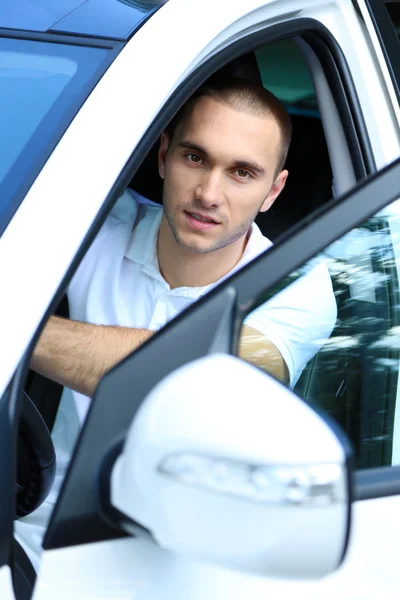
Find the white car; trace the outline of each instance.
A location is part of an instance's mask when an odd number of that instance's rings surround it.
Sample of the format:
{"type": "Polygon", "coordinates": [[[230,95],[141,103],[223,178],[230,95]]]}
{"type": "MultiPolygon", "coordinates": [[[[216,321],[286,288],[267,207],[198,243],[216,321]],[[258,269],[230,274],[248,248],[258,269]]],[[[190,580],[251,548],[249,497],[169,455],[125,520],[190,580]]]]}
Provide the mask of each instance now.
{"type": "Polygon", "coordinates": [[[173,0],[157,3],[143,0],[1,0],[0,9],[0,596],[1,600],[107,599],[230,600],[292,597],[310,600],[398,599],[400,534],[400,292],[399,283],[400,247],[400,43],[396,32],[400,24],[400,3],[375,0],[173,0]],[[258,222],[263,232],[277,243],[273,247],[192,306],[111,371],[100,382],[44,540],[41,567],[37,574],[13,535],[13,521],[31,512],[47,497],[54,473],[54,449],[49,436],[61,390],[28,370],[31,351],[47,319],[56,310],[66,314],[62,302],[66,287],[114,203],[127,186],[160,203],[160,191],[154,168],[154,149],[165,125],[199,85],[220,68],[262,82],[284,102],[292,116],[295,134],[288,159],[290,176],[282,198],[258,222]],[[292,391],[236,356],[243,317],[301,275],[316,261],[324,260],[330,269],[338,307],[338,322],[292,391]]]}

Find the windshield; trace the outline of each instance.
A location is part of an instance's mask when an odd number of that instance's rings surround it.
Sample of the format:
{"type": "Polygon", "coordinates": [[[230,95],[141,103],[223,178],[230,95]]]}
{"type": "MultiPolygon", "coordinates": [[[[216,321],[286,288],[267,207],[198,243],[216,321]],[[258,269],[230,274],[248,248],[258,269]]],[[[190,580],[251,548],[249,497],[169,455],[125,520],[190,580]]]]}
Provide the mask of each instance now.
{"type": "Polygon", "coordinates": [[[0,38],[0,236],[5,228],[54,146],[107,65],[110,50],[81,46],[71,46],[55,43],[6,38],[0,38]]]}

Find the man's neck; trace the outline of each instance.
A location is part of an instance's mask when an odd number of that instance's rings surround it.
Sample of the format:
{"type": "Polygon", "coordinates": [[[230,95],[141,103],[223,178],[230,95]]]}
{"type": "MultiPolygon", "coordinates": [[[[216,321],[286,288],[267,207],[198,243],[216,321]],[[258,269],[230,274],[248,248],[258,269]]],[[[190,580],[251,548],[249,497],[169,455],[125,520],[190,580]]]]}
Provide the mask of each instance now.
{"type": "Polygon", "coordinates": [[[208,285],[217,281],[231,271],[241,259],[246,245],[248,236],[244,236],[226,247],[206,253],[198,253],[189,251],[183,248],[177,243],[163,214],[157,244],[157,250],[160,272],[172,289],[179,287],[198,287],[208,285]]]}

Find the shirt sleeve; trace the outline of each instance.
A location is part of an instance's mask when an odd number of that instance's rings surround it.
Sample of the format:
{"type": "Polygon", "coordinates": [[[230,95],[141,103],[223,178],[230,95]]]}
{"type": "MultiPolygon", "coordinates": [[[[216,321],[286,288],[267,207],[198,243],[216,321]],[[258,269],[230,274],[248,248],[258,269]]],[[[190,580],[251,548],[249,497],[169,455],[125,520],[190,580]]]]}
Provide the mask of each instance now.
{"type": "Polygon", "coordinates": [[[302,276],[252,312],[244,319],[244,324],[260,332],[274,344],[282,356],[288,368],[290,379],[290,386],[294,387],[304,368],[309,361],[320,349],[331,334],[337,318],[337,308],[329,272],[325,263],[320,263],[306,274],[302,276]]]}

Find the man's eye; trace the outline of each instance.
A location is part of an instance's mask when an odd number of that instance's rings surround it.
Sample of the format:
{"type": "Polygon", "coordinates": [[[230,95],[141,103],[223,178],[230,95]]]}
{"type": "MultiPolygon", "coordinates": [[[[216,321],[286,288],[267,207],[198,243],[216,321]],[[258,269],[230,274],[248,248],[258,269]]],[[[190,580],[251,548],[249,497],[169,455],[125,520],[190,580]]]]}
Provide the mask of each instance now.
{"type": "Polygon", "coordinates": [[[241,169],[239,169],[235,172],[240,179],[246,179],[250,177],[250,173],[248,171],[241,169]]]}
{"type": "Polygon", "coordinates": [[[194,163],[198,163],[201,162],[201,158],[197,155],[193,153],[190,153],[186,155],[189,161],[194,163]]]}

